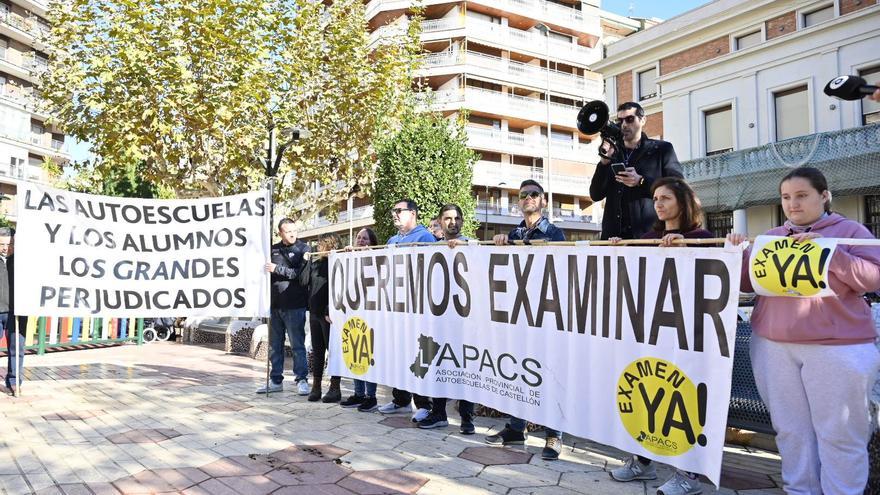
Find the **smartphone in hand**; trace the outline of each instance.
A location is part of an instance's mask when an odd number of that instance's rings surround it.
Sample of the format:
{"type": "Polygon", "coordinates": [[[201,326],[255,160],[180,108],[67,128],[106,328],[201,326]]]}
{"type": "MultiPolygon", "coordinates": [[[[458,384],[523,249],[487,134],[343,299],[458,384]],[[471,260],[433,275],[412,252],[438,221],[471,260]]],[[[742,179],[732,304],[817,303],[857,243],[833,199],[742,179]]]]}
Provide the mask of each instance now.
{"type": "Polygon", "coordinates": [[[622,163],[613,163],[609,166],[611,166],[612,173],[616,175],[625,172],[626,168],[624,164],[622,163]]]}

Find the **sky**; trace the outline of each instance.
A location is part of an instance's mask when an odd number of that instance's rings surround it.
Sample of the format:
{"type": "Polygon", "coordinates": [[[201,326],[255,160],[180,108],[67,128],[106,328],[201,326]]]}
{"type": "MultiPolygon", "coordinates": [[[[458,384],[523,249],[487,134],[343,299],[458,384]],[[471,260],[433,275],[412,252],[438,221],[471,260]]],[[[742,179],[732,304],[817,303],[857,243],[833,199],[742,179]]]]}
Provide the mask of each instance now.
{"type": "Polygon", "coordinates": [[[665,20],[680,14],[704,4],[709,3],[709,0],[601,0],[601,8],[619,15],[639,17],[656,17],[665,20]]]}

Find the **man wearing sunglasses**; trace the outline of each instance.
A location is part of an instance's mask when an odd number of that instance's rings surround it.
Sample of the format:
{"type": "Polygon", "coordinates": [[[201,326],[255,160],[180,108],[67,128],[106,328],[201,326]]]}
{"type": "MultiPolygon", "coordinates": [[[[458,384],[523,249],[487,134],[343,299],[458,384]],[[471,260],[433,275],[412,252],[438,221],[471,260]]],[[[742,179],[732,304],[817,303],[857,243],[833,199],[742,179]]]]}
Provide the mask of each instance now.
{"type": "MultiPolygon", "coordinates": [[[[565,236],[561,229],[554,225],[542,214],[542,210],[546,203],[542,186],[536,181],[528,179],[521,183],[519,194],[519,204],[524,220],[507,235],[501,234],[494,236],[493,240],[496,245],[508,245],[510,241],[525,240],[565,241],[565,236]]],[[[485,442],[492,445],[520,445],[525,443],[527,422],[523,419],[511,417],[505,428],[496,434],[485,437],[485,442]]],[[[545,445],[541,455],[543,460],[556,460],[561,452],[562,444],[562,433],[549,427],[545,427],[545,445]]]]}
{"type": "MultiPolygon", "coordinates": [[[[433,243],[438,241],[430,231],[418,223],[418,207],[412,199],[402,199],[396,202],[390,213],[395,227],[399,230],[397,234],[388,239],[387,244],[426,243],[433,243]]],[[[411,419],[417,423],[427,418],[431,411],[431,400],[427,397],[394,388],[392,391],[393,401],[379,407],[378,411],[382,414],[388,414],[407,413],[412,411],[411,401],[415,403],[417,409],[411,419]]]]}
{"type": "Polygon", "coordinates": [[[653,223],[657,220],[652,201],[651,186],[656,179],[670,176],[683,177],[682,170],[671,143],[660,140],[649,139],[642,131],[646,121],[644,110],[637,102],[626,102],[618,107],[617,119],[623,135],[623,143],[602,142],[601,152],[612,159],[601,157],[590,186],[590,198],[596,202],[606,199],[601,236],[604,241],[614,236],[626,239],[637,239],[650,230],[653,223]],[[623,171],[617,164],[622,164],[623,171]]]}

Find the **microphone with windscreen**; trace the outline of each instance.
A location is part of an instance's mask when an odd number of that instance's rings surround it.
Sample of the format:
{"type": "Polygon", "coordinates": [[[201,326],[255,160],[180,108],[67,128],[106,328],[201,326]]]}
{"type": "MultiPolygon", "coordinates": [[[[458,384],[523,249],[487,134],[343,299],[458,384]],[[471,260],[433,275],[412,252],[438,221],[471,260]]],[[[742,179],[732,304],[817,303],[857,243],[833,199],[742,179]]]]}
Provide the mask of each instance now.
{"type": "Polygon", "coordinates": [[[836,97],[844,100],[855,101],[872,94],[878,89],[878,86],[867,84],[866,80],[857,76],[839,76],[832,80],[825,86],[824,91],[825,95],[836,97]]]}

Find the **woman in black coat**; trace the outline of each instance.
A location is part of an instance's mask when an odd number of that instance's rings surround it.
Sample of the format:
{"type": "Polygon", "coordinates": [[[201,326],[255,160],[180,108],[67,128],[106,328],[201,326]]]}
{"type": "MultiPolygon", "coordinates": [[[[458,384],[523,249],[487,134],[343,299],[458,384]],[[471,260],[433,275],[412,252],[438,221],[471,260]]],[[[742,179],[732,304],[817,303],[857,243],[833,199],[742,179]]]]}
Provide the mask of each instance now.
{"type": "MultiPolygon", "coordinates": [[[[340,377],[336,376],[331,377],[329,391],[321,398],[322,388],[322,377],[325,365],[325,355],[328,351],[330,334],[329,301],[328,269],[329,257],[320,256],[310,260],[305,270],[301,271],[301,283],[308,288],[308,305],[311,339],[313,350],[313,382],[308,400],[314,402],[320,400],[326,403],[337,402],[341,401],[340,377]]],[[[325,252],[339,249],[341,245],[341,240],[336,234],[330,233],[321,236],[317,243],[317,252],[325,252]]]]}

